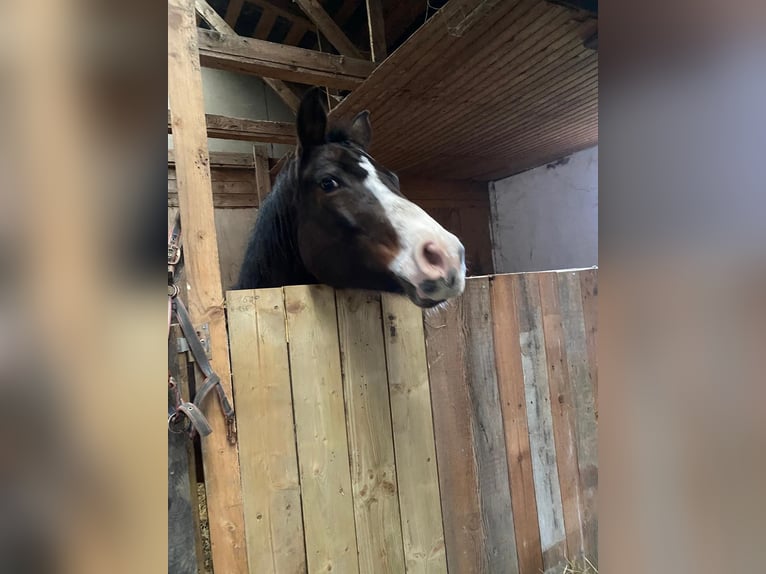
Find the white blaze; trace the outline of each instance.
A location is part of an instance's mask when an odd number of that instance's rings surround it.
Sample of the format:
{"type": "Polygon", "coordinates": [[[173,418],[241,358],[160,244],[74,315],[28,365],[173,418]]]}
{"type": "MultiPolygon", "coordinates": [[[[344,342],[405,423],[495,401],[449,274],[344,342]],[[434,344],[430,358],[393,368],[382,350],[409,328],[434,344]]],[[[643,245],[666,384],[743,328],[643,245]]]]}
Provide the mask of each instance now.
{"type": "MultiPolygon", "coordinates": [[[[420,268],[416,259],[416,250],[421,248],[427,242],[433,242],[440,246],[453,260],[460,260],[461,243],[457,237],[445,229],[422,209],[413,203],[392,191],[381,181],[375,168],[367,157],[361,156],[360,165],[367,173],[365,185],[383,207],[387,218],[399,237],[400,251],[389,267],[394,274],[409,281],[412,285],[417,286],[428,277],[420,268]]],[[[465,263],[461,260],[457,281],[452,289],[444,288],[426,297],[433,299],[450,298],[463,292],[465,280],[465,263]]],[[[418,289],[418,295],[422,297],[427,296],[418,289]]]]}

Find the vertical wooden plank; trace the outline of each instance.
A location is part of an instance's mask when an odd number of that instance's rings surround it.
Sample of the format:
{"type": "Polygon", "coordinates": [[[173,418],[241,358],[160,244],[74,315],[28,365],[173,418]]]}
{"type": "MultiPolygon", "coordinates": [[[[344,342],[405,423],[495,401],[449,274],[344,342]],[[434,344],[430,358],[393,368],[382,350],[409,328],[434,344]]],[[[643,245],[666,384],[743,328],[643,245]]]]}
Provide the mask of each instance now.
{"type": "Polygon", "coordinates": [[[427,326],[429,362],[432,381],[437,446],[449,569],[458,572],[518,572],[504,436],[495,369],[488,280],[481,278],[467,281],[465,294],[454,306],[458,313],[440,312],[438,318],[447,320],[444,327],[427,326]],[[455,514],[450,506],[457,504],[462,513],[455,514]],[[458,426],[455,422],[462,419],[466,422],[458,426]],[[442,468],[446,479],[442,482],[442,468]]]}
{"type": "MultiPolygon", "coordinates": [[[[187,293],[191,319],[196,324],[208,323],[213,368],[219,376],[224,390],[233,400],[232,393],[228,342],[225,320],[214,215],[196,26],[193,0],[168,0],[168,87],[173,128],[179,205],[184,238],[185,269],[189,288],[187,293]]],[[[238,449],[228,442],[225,421],[213,396],[203,408],[214,432],[202,441],[213,561],[217,571],[236,574],[247,570],[238,449]]]]}
{"type": "Polygon", "coordinates": [[[585,553],[594,563],[598,561],[596,495],[598,483],[597,442],[597,425],[594,406],[593,389],[591,384],[585,326],[580,287],[580,278],[578,272],[564,272],[559,274],[559,292],[563,327],[566,346],[568,373],[573,391],[578,466],[583,493],[582,507],[585,553]]]}
{"type": "Polygon", "coordinates": [[[518,320],[514,300],[514,289],[515,275],[498,275],[490,283],[495,357],[501,406],[503,414],[516,542],[520,574],[539,574],[543,569],[542,553],[527,420],[525,391],[520,349],[518,320]]]}
{"type": "Polygon", "coordinates": [[[405,570],[404,565],[395,462],[382,325],[380,294],[357,291],[339,291],[336,295],[344,392],[346,407],[352,486],[360,572],[400,574],[405,570]]]}
{"type": "Polygon", "coordinates": [[[308,569],[313,572],[359,573],[358,566],[353,504],[348,462],[349,453],[346,433],[334,290],[324,285],[284,287],[298,454],[308,569]]]}
{"type": "Polygon", "coordinates": [[[300,489],[295,440],[283,293],[281,289],[263,289],[256,291],[231,291],[227,295],[232,364],[238,412],[238,431],[249,571],[267,574],[297,573],[306,571],[300,489]]]}
{"type": "Polygon", "coordinates": [[[596,339],[597,333],[598,311],[597,296],[598,298],[597,269],[589,269],[579,272],[580,276],[583,314],[586,333],[586,340],[588,359],[588,365],[592,388],[596,421],[598,419],[598,377],[597,344],[596,339]]]}
{"type": "Polygon", "coordinates": [[[382,295],[385,344],[393,435],[394,440],[405,565],[407,574],[446,574],[447,569],[440,502],[436,455],[422,315],[421,310],[404,297],[387,294],[382,295]]]}
{"type": "Polygon", "coordinates": [[[464,298],[463,331],[468,335],[465,340],[467,364],[469,375],[468,386],[473,408],[473,436],[477,462],[485,550],[489,572],[518,573],[518,565],[503,425],[494,358],[494,340],[492,328],[493,321],[490,303],[488,278],[474,278],[467,283],[464,298]]]}
{"type": "Polygon", "coordinates": [[[557,272],[539,273],[540,298],[551,401],[551,408],[563,512],[568,554],[568,559],[580,562],[584,551],[581,503],[581,487],[577,459],[575,432],[575,412],[571,387],[568,372],[568,363],[559,302],[557,272]]]}
{"type": "Polygon", "coordinates": [[[384,18],[382,4],[381,0],[366,0],[368,29],[370,38],[371,56],[372,61],[377,62],[383,61],[386,57],[387,53],[384,18]]]}
{"type": "Polygon", "coordinates": [[[271,192],[271,182],[269,170],[268,159],[265,154],[256,150],[254,153],[255,175],[255,188],[259,201],[259,205],[264,198],[271,192]]]}
{"type": "Polygon", "coordinates": [[[486,572],[483,556],[483,536],[480,504],[478,492],[478,468],[473,446],[470,397],[468,390],[461,321],[463,299],[456,299],[446,307],[424,313],[427,356],[431,388],[435,438],[448,570],[453,573],[467,574],[486,572]]]}
{"type": "Polygon", "coordinates": [[[546,571],[563,563],[566,555],[566,540],[552,421],[542,320],[540,305],[538,274],[526,274],[517,277],[518,289],[514,289],[519,325],[519,334],[533,469],[544,567],[546,571]]]}

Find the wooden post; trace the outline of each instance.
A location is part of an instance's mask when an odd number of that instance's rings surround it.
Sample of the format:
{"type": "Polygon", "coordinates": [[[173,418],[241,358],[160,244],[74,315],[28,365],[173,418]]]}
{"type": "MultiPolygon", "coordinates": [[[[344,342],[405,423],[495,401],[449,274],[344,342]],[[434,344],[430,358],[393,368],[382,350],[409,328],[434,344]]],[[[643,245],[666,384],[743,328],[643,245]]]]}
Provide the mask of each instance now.
{"type": "MultiPolygon", "coordinates": [[[[208,324],[213,367],[220,377],[224,390],[233,401],[228,346],[214,214],[196,26],[194,0],[168,0],[168,88],[172,117],[179,204],[184,240],[189,310],[194,324],[208,324]]],[[[226,424],[213,395],[203,408],[214,432],[202,440],[202,450],[205,473],[213,561],[216,571],[235,574],[247,573],[247,566],[238,449],[227,441],[226,424]]]]}

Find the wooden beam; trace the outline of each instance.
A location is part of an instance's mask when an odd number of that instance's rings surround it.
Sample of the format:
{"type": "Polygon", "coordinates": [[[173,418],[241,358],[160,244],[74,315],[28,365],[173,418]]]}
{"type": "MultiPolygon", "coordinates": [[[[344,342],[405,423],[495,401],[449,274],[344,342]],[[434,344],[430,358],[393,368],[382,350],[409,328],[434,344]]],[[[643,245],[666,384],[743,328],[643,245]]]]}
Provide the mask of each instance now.
{"type": "Polygon", "coordinates": [[[368,28],[370,38],[371,54],[371,59],[375,62],[380,62],[386,58],[387,52],[383,11],[381,0],[366,0],[368,28]]]}
{"type": "MultiPolygon", "coordinates": [[[[195,0],[195,7],[198,14],[210,25],[213,30],[223,34],[237,35],[235,31],[205,0],[195,0]]],[[[270,78],[264,78],[264,82],[271,88],[294,113],[296,113],[301,99],[282,81],[270,78]]]]}
{"type": "MultiPolygon", "coordinates": [[[[291,123],[260,120],[253,120],[210,114],[205,114],[207,136],[213,138],[269,143],[296,144],[295,126],[291,123]]],[[[168,112],[168,134],[173,133],[170,110],[168,112]]]]}
{"type": "MultiPolygon", "coordinates": [[[[211,168],[215,167],[253,169],[254,165],[254,156],[250,153],[216,152],[209,152],[209,160],[211,168]]],[[[175,166],[175,153],[174,149],[168,149],[168,158],[167,160],[168,166],[175,166]]]]}
{"type": "Polygon", "coordinates": [[[321,5],[318,0],[296,0],[296,2],[311,20],[315,23],[319,30],[338,51],[342,55],[350,57],[359,58],[361,53],[332,18],[327,13],[321,5]]]}
{"type": "Polygon", "coordinates": [[[298,45],[302,40],[309,28],[306,28],[297,23],[293,22],[289,30],[282,43],[288,45],[298,45]]]}
{"type": "Polygon", "coordinates": [[[254,169],[255,177],[255,190],[258,198],[259,206],[263,199],[271,192],[271,183],[268,159],[266,155],[257,151],[254,152],[255,163],[254,169]]]}
{"type": "MultiPolygon", "coordinates": [[[[208,324],[212,367],[219,376],[225,393],[233,400],[227,336],[207,144],[202,84],[198,54],[194,0],[168,0],[168,94],[172,112],[179,204],[183,233],[188,305],[192,321],[197,325],[208,324]]],[[[202,407],[214,432],[201,441],[206,487],[213,561],[217,571],[235,574],[245,574],[248,570],[245,543],[245,532],[238,449],[227,440],[227,424],[213,396],[202,407]]]]}
{"type": "Polygon", "coordinates": [[[270,0],[248,0],[253,4],[264,10],[269,10],[294,24],[300,24],[305,29],[313,28],[313,23],[309,20],[284,8],[280,5],[270,0]]]}
{"type": "Polygon", "coordinates": [[[300,83],[343,89],[353,89],[363,82],[375,68],[375,64],[364,60],[333,55],[255,39],[229,36],[214,31],[198,30],[200,60],[203,66],[227,70],[300,83]]]}
{"type": "Polygon", "coordinates": [[[227,8],[226,13],[224,18],[227,24],[233,27],[235,26],[238,18],[244,5],[244,0],[230,0],[227,8]]]}
{"type": "Polygon", "coordinates": [[[276,21],[277,17],[276,12],[267,8],[264,8],[253,33],[253,37],[260,39],[266,40],[276,21]]]}

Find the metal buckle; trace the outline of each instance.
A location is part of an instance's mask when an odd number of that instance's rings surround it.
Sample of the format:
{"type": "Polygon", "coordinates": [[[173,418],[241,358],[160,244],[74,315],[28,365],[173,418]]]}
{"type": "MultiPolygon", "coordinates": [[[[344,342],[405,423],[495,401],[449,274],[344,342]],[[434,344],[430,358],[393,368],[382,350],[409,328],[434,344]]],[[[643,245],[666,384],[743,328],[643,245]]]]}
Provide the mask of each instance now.
{"type": "Polygon", "coordinates": [[[181,254],[181,250],[180,246],[173,244],[168,244],[168,265],[176,265],[180,259],[181,254]]]}

